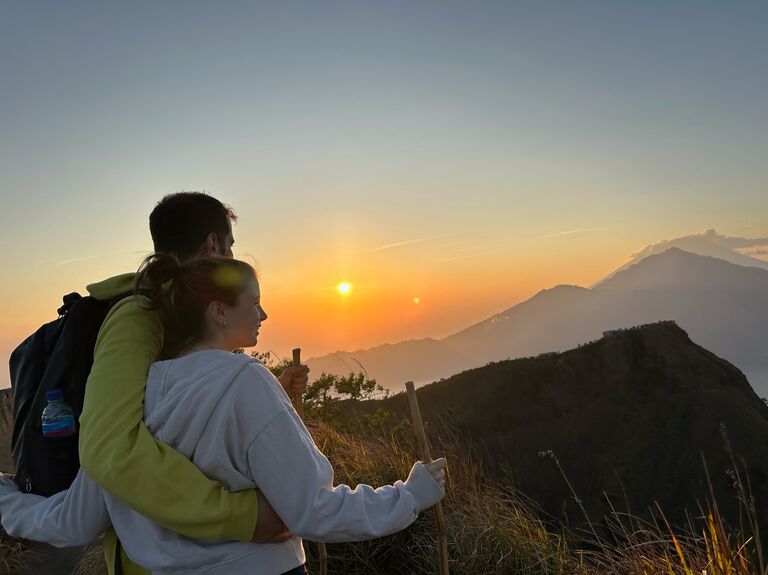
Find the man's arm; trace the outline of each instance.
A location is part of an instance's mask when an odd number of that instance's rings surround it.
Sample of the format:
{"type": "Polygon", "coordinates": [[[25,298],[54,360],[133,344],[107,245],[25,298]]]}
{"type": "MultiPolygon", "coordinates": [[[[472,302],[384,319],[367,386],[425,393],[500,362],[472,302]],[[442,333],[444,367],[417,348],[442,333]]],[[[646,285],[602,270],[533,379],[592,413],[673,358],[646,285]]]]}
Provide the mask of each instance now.
{"type": "Polygon", "coordinates": [[[255,490],[231,493],[218,483],[209,479],[186,457],[153,437],[143,423],[143,401],[149,367],[157,358],[162,348],[162,328],[156,314],[141,308],[137,298],[127,298],[116,305],[107,318],[99,334],[94,353],[94,363],[87,383],[84,406],[80,419],[80,436],[79,449],[81,466],[94,482],[141,514],[171,530],[192,538],[250,541],[254,536],[259,508],[258,494],[255,490]]]}

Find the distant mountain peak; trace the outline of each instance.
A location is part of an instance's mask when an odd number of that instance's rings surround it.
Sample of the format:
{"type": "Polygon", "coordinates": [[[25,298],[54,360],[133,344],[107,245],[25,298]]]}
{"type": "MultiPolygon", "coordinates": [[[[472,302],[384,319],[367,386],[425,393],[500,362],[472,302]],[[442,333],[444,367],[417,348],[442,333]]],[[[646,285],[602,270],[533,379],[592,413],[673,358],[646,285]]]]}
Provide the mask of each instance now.
{"type": "Polygon", "coordinates": [[[651,244],[632,254],[630,258],[635,259],[644,257],[653,253],[657,253],[664,250],[668,247],[676,246],[686,250],[685,245],[692,246],[698,243],[705,242],[734,252],[755,246],[764,246],[768,244],[768,238],[750,238],[730,236],[723,235],[718,233],[715,228],[710,228],[700,234],[694,234],[680,237],[651,244]]]}
{"type": "Polygon", "coordinates": [[[673,245],[662,252],[650,255],[625,268],[621,269],[593,287],[594,291],[616,290],[637,290],[660,289],[673,286],[689,286],[691,290],[698,286],[708,286],[709,290],[720,289],[725,294],[732,288],[749,282],[754,276],[763,285],[768,278],[768,268],[755,266],[746,266],[716,257],[692,252],[673,245]]]}
{"type": "Polygon", "coordinates": [[[608,281],[622,271],[638,263],[648,257],[662,253],[671,249],[676,249],[695,254],[717,258],[740,266],[768,269],[768,261],[759,258],[768,256],[768,238],[749,238],[728,236],[719,234],[714,227],[699,234],[684,236],[670,240],[665,240],[649,245],[631,254],[628,261],[619,268],[592,286],[596,287],[608,281]]]}

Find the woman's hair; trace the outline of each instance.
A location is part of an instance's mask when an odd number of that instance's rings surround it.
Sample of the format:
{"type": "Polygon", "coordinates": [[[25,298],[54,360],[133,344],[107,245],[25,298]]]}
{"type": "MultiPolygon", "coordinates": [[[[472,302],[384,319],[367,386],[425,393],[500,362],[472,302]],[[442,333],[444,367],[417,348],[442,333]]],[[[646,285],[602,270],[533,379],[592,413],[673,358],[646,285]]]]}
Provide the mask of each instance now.
{"type": "Polygon", "coordinates": [[[150,302],[147,308],[158,311],[164,334],[164,343],[161,358],[166,359],[174,357],[206,336],[206,315],[209,303],[215,301],[234,307],[238,297],[257,276],[250,264],[238,260],[222,257],[209,257],[194,259],[182,264],[175,255],[156,253],[146,258],[139,268],[135,282],[136,293],[148,297],[150,302]]]}

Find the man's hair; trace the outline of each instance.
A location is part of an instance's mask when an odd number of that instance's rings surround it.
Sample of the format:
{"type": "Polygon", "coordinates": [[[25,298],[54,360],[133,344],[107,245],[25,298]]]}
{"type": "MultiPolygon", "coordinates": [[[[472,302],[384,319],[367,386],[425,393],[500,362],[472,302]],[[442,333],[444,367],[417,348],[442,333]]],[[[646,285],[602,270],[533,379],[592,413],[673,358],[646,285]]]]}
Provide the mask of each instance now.
{"type": "Polygon", "coordinates": [[[233,210],[213,197],[201,192],[181,192],[167,195],[156,205],[149,217],[150,229],[155,252],[172,254],[183,261],[196,255],[210,233],[216,233],[221,251],[225,249],[223,243],[230,229],[231,222],[237,219],[233,210]]]}

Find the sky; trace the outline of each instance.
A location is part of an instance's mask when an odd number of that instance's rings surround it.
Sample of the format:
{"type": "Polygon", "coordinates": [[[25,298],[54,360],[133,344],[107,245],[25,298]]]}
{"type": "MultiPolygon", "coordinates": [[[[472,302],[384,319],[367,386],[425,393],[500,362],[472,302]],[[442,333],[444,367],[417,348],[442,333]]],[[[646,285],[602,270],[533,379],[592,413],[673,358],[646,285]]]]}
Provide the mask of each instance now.
{"type": "Polygon", "coordinates": [[[648,244],[713,228],[726,235],[768,237],[768,3],[760,1],[396,1],[254,2],[138,1],[129,3],[1,1],[0,6],[0,259],[0,359],[43,322],[53,320],[62,295],[115,274],[132,271],[152,248],[146,217],[164,194],[187,190],[207,191],[237,210],[235,255],[258,266],[267,319],[258,346],[284,357],[301,346],[305,357],[421,337],[443,337],[559,283],[592,285],[648,244]],[[352,285],[345,296],[336,288],[341,281],[352,285]]]}

